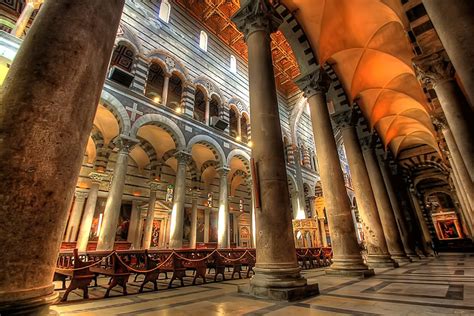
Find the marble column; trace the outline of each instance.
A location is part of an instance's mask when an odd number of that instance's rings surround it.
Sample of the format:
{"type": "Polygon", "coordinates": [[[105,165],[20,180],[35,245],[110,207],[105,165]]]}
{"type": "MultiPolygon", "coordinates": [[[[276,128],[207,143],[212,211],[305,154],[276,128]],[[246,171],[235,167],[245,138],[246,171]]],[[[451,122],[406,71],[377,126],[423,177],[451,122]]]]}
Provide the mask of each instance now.
{"type": "Polygon", "coordinates": [[[209,209],[205,209],[204,214],[204,243],[209,243],[209,238],[210,220],[210,214],[211,210],[209,209]]]}
{"type": "Polygon", "coordinates": [[[141,248],[140,241],[138,237],[141,213],[141,211],[139,207],[139,200],[133,199],[132,201],[132,205],[130,222],[128,234],[127,239],[127,241],[131,243],[131,248],[134,249],[139,249],[141,248]]]}
{"type": "Polygon", "coordinates": [[[453,202],[458,210],[459,210],[462,218],[463,226],[465,230],[464,233],[469,236],[472,236],[473,227],[472,222],[472,214],[467,211],[469,209],[466,204],[464,193],[462,190],[462,186],[459,183],[458,177],[456,171],[457,170],[451,170],[451,181],[453,182],[454,188],[453,192],[457,196],[453,197],[453,202]]]}
{"type": "Polygon", "coordinates": [[[362,138],[363,154],[369,177],[371,186],[375,199],[385,238],[388,248],[388,250],[393,260],[399,263],[411,262],[404,252],[403,246],[394,214],[381,172],[375,152],[371,143],[372,136],[362,138]]]}
{"type": "Polygon", "coordinates": [[[197,222],[198,204],[198,200],[199,194],[195,189],[192,194],[192,204],[191,221],[191,225],[190,244],[190,248],[196,248],[197,240],[197,222]]]}
{"type": "Polygon", "coordinates": [[[151,245],[152,236],[153,232],[153,225],[155,214],[156,193],[160,187],[160,183],[152,181],[149,184],[150,189],[146,221],[144,232],[143,245],[143,249],[149,249],[151,245]]]}
{"type": "Polygon", "coordinates": [[[10,33],[15,36],[19,38],[21,38],[34,11],[38,9],[43,2],[43,0],[27,0],[24,8],[20,16],[16,22],[15,26],[10,33]]]}
{"type": "Polygon", "coordinates": [[[250,214],[251,228],[251,248],[256,248],[256,216],[255,197],[255,191],[252,183],[251,185],[250,183],[251,189],[252,205],[250,214]]]}
{"type": "Polygon", "coordinates": [[[326,101],[326,94],[331,81],[323,69],[318,68],[313,72],[302,75],[297,81],[308,101],[310,108],[313,131],[322,186],[327,214],[333,252],[333,265],[325,272],[329,274],[336,274],[366,276],[373,275],[373,270],[367,268],[362,258],[352,217],[351,210],[343,175],[339,160],[339,157],[326,101]]]}
{"type": "Polygon", "coordinates": [[[162,99],[162,103],[165,107],[167,104],[168,95],[169,85],[169,80],[171,76],[172,75],[166,74],[165,73],[163,86],[162,99]]]}
{"type": "Polygon", "coordinates": [[[117,145],[119,149],[116,160],[112,179],[105,207],[103,219],[97,245],[97,250],[110,250],[114,249],[117,227],[120,214],[120,210],[122,202],[122,198],[126,177],[128,165],[129,151],[140,141],[121,134],[117,141],[117,145]]]}
{"type": "Polygon", "coordinates": [[[357,114],[351,110],[346,110],[332,116],[342,134],[344,144],[350,169],[354,191],[357,201],[357,206],[361,218],[367,252],[367,263],[371,268],[386,267],[394,267],[399,266],[391,258],[388,250],[374,195],[372,191],[368,172],[364,162],[364,159],[355,126],[357,122],[358,118],[357,114]]]}
{"type": "Polygon", "coordinates": [[[0,273],[0,314],[47,314],[49,304],[55,301],[58,296],[52,281],[59,249],[67,222],[68,208],[71,204],[84,153],[110,58],[123,6],[124,0],[108,1],[46,1],[21,46],[3,84],[0,99],[0,156],[2,163],[0,167],[0,232],[0,252],[3,256],[0,273]]]}
{"type": "Polygon", "coordinates": [[[471,102],[474,106],[474,49],[472,39],[472,35],[474,32],[474,2],[471,0],[456,0],[455,2],[442,0],[423,0],[423,4],[447,53],[453,64],[471,102]]]}
{"type": "MultiPolygon", "coordinates": [[[[426,83],[432,85],[437,95],[446,119],[448,125],[452,133],[454,141],[458,147],[460,155],[472,182],[474,178],[474,117],[473,112],[457,83],[454,76],[454,70],[445,53],[446,52],[439,52],[430,55],[415,59],[415,63],[419,74],[426,83]]],[[[472,86],[466,86],[466,90],[473,90],[472,86]]]]}
{"type": "Polygon", "coordinates": [[[423,243],[420,250],[424,251],[428,255],[433,255],[431,248],[427,245],[431,244],[432,240],[428,226],[424,218],[422,208],[421,210],[420,202],[413,187],[409,187],[409,194],[412,201],[412,204],[414,208],[414,212],[420,227],[422,234],[422,241],[423,243]]]}
{"type": "Polygon", "coordinates": [[[241,121],[242,115],[240,114],[236,114],[237,116],[237,138],[238,136],[239,140],[242,140],[242,136],[241,121]]]}
{"type": "Polygon", "coordinates": [[[322,246],[324,247],[328,247],[326,232],[325,219],[326,218],[319,218],[320,229],[322,242],[322,246]]]}
{"type": "Polygon", "coordinates": [[[205,124],[208,125],[210,124],[210,96],[206,96],[205,105],[205,124]]]}
{"type": "Polygon", "coordinates": [[[314,295],[319,292],[317,286],[307,285],[307,280],[302,277],[295,255],[295,246],[293,240],[292,218],[289,211],[290,206],[286,168],[275,81],[272,61],[271,40],[270,34],[276,31],[283,20],[273,11],[272,5],[266,0],[254,1],[241,0],[241,8],[233,15],[233,20],[244,35],[248,48],[249,88],[251,119],[252,139],[253,143],[252,154],[256,167],[257,178],[259,184],[256,196],[260,198],[260,204],[256,211],[256,222],[257,238],[255,274],[250,281],[249,293],[256,296],[282,300],[288,300],[294,296],[298,297],[314,295]]]}
{"type": "Polygon", "coordinates": [[[412,246],[413,244],[410,236],[405,218],[402,212],[398,198],[394,188],[392,175],[388,165],[388,161],[380,161],[380,166],[381,172],[384,182],[390,201],[395,217],[398,227],[401,239],[405,253],[410,260],[417,259],[419,258],[414,250],[412,246]]]}
{"type": "Polygon", "coordinates": [[[83,213],[85,203],[88,193],[84,191],[75,191],[75,197],[70,216],[65,235],[65,241],[72,242],[76,241],[76,238],[78,233],[82,215],[83,213]]]}
{"type": "Polygon", "coordinates": [[[220,178],[219,201],[218,220],[218,248],[230,248],[229,224],[228,187],[228,174],[230,169],[226,167],[222,167],[217,170],[219,174],[220,178]]]}
{"type": "Polygon", "coordinates": [[[91,228],[96,208],[97,201],[99,189],[101,184],[104,180],[108,179],[108,175],[98,172],[92,172],[88,175],[91,180],[91,186],[88,193],[88,196],[83,215],[77,240],[76,247],[79,251],[86,251],[90,235],[91,228]]]}
{"type": "Polygon", "coordinates": [[[172,209],[170,225],[170,229],[169,236],[170,234],[169,248],[174,249],[182,248],[183,238],[184,214],[184,210],[186,190],[186,167],[188,163],[191,158],[190,154],[184,151],[180,151],[175,154],[178,163],[175,183],[174,192],[173,208],[172,209]]]}

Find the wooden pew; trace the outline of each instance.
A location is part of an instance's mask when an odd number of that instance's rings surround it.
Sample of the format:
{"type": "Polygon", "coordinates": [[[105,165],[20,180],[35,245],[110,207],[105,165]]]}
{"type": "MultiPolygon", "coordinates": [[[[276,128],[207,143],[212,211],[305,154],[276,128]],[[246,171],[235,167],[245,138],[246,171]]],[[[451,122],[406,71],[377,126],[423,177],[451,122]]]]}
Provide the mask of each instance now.
{"type": "Polygon", "coordinates": [[[92,262],[83,262],[80,258],[77,249],[73,249],[72,257],[65,255],[59,257],[57,262],[57,266],[55,270],[55,279],[63,280],[63,290],[65,287],[66,278],[70,278],[71,281],[64,294],[60,301],[67,301],[68,296],[71,291],[75,289],[83,289],[83,298],[86,299],[88,298],[88,287],[94,276],[88,267],[92,262]]]}
{"type": "Polygon", "coordinates": [[[127,266],[122,263],[119,257],[115,251],[110,257],[105,257],[102,263],[98,266],[93,267],[89,270],[97,275],[103,275],[111,278],[110,282],[105,295],[104,296],[105,298],[109,297],[111,289],[118,285],[122,287],[123,291],[123,295],[127,295],[127,284],[130,274],[131,274],[128,269],[127,266]]]}

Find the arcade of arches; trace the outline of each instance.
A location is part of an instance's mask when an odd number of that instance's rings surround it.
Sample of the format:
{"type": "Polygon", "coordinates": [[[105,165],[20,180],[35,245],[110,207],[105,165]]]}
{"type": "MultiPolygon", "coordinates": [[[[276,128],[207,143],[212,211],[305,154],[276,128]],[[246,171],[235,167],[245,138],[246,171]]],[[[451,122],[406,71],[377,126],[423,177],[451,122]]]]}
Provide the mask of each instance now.
{"type": "MultiPolygon", "coordinates": [[[[3,163],[0,168],[0,315],[22,315],[82,313],[132,314],[164,312],[231,314],[298,313],[311,308],[329,313],[370,314],[449,312],[474,310],[472,286],[474,217],[474,152],[473,148],[474,60],[474,4],[468,0],[228,0],[112,0],[106,1],[0,0],[0,154],[3,163]],[[228,281],[239,287],[225,288],[225,283],[176,290],[177,296],[157,288],[168,282],[155,272],[170,272],[183,283],[183,276],[202,275],[203,279],[245,273],[250,280],[228,281]],[[119,284],[125,294],[140,286],[150,280],[148,298],[101,300],[92,310],[86,299],[103,297],[106,288],[119,284]],[[367,294],[375,303],[370,306],[360,305],[367,294]],[[75,303],[56,305],[61,298],[75,303]],[[442,276],[454,274],[455,282],[442,276]]],[[[104,296],[119,296],[123,292],[109,289],[104,296]]]]}

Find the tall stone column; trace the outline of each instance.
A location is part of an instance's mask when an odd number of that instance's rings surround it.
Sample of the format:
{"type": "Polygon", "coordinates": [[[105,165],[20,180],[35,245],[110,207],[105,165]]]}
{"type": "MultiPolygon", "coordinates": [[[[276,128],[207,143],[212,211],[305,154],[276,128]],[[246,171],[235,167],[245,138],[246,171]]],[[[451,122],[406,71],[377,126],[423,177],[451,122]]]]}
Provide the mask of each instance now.
{"type": "Polygon", "coordinates": [[[140,141],[121,134],[116,144],[119,148],[112,178],[110,188],[105,207],[103,219],[97,245],[97,250],[113,250],[115,241],[117,227],[120,214],[120,210],[122,202],[123,189],[124,189],[128,163],[129,151],[140,141]]]}
{"type": "Polygon", "coordinates": [[[192,197],[192,203],[191,224],[190,244],[190,248],[196,248],[197,240],[197,222],[198,204],[198,200],[199,194],[197,190],[193,190],[192,197]]]}
{"type": "MultiPolygon", "coordinates": [[[[420,58],[414,60],[419,74],[427,84],[432,84],[445,115],[447,123],[452,133],[453,137],[471,180],[474,181],[474,117],[473,112],[457,83],[454,77],[454,70],[444,51],[420,58]]],[[[473,90],[472,86],[466,86],[467,91],[473,90]]]]}
{"type": "Polygon", "coordinates": [[[276,30],[282,21],[276,14],[267,0],[247,1],[241,0],[241,7],[233,17],[234,22],[243,33],[248,47],[249,89],[251,116],[252,139],[253,143],[252,154],[257,169],[258,191],[255,196],[259,197],[260,204],[256,211],[256,222],[257,238],[255,274],[250,281],[250,293],[256,296],[282,300],[312,295],[319,292],[317,286],[306,286],[307,280],[301,276],[295,254],[289,196],[283,145],[272,59],[271,42],[270,34],[276,30]]]}
{"type": "Polygon", "coordinates": [[[370,180],[371,187],[374,195],[386,242],[387,242],[388,250],[393,260],[399,263],[411,262],[404,252],[403,246],[394,214],[381,172],[376,156],[376,155],[371,143],[372,136],[369,136],[362,139],[363,145],[363,154],[370,180]]]}
{"type": "Polygon", "coordinates": [[[23,35],[24,32],[31,17],[35,10],[39,9],[40,6],[43,2],[43,0],[27,0],[24,8],[20,16],[16,22],[15,27],[12,29],[11,34],[19,38],[23,35]]]}
{"type": "Polygon", "coordinates": [[[367,263],[371,268],[386,267],[394,267],[399,266],[390,257],[381,222],[379,216],[367,169],[365,165],[355,126],[358,119],[357,115],[351,110],[346,110],[332,116],[341,131],[349,165],[355,194],[357,201],[357,207],[360,213],[367,251],[367,263]]]}
{"type": "Polygon", "coordinates": [[[168,94],[169,86],[169,82],[170,76],[169,74],[165,74],[164,79],[163,87],[162,98],[162,104],[166,106],[167,104],[168,94]]]}
{"type": "Polygon", "coordinates": [[[175,184],[174,191],[174,197],[170,223],[170,235],[169,248],[173,249],[177,249],[182,247],[183,236],[184,216],[184,212],[186,181],[186,167],[188,163],[191,158],[190,154],[184,151],[179,151],[175,156],[178,162],[175,184]]]}
{"type": "Polygon", "coordinates": [[[0,273],[0,314],[37,314],[48,313],[48,305],[58,298],[52,281],[59,249],[66,224],[68,208],[71,202],[96,108],[99,100],[123,6],[124,0],[106,1],[48,1],[44,4],[10,68],[0,94],[0,157],[2,162],[0,170],[0,252],[3,256],[0,273]],[[36,245],[41,240],[41,246],[36,245]]]}
{"type": "Polygon", "coordinates": [[[412,247],[413,243],[410,237],[406,221],[402,212],[398,198],[394,188],[392,175],[388,165],[388,161],[380,161],[380,166],[381,172],[385,185],[388,194],[398,227],[401,239],[405,253],[410,260],[417,259],[419,258],[412,247]]]}
{"type": "Polygon", "coordinates": [[[205,102],[205,124],[208,125],[210,124],[210,96],[207,96],[205,102]]]}
{"type": "Polygon", "coordinates": [[[75,191],[75,197],[73,205],[68,224],[65,235],[65,240],[69,242],[73,242],[77,240],[76,239],[79,229],[80,223],[84,208],[85,203],[88,193],[84,191],[75,191]]]}
{"type": "Polygon", "coordinates": [[[149,249],[151,245],[151,242],[153,230],[153,225],[155,212],[156,194],[160,187],[160,183],[153,181],[149,183],[150,191],[148,206],[146,221],[144,232],[143,245],[143,249],[149,249]]]}
{"type": "Polygon", "coordinates": [[[324,247],[328,247],[326,232],[325,219],[326,218],[319,218],[320,229],[322,242],[322,246],[324,247]]]}
{"type": "Polygon", "coordinates": [[[369,270],[364,263],[360,252],[348,197],[341,167],[339,161],[339,157],[326,101],[326,94],[331,81],[323,69],[317,68],[314,72],[301,76],[297,82],[307,99],[310,107],[313,131],[316,148],[322,186],[327,213],[333,251],[333,265],[325,272],[329,274],[336,274],[366,276],[373,275],[373,270],[369,270]]]}
{"type": "Polygon", "coordinates": [[[108,178],[108,175],[98,172],[92,172],[88,175],[91,180],[91,186],[89,190],[88,195],[87,201],[85,207],[76,244],[76,248],[81,252],[86,251],[90,235],[91,227],[93,220],[96,207],[99,189],[102,182],[108,178]]]}
{"type": "Polygon", "coordinates": [[[129,242],[132,244],[132,249],[140,249],[140,239],[138,238],[141,212],[139,205],[139,200],[133,199],[132,201],[132,205],[130,222],[127,240],[129,242]]]}
{"type": "Polygon", "coordinates": [[[424,218],[422,208],[421,210],[420,202],[416,194],[416,192],[412,184],[408,190],[411,199],[413,207],[414,207],[415,215],[417,218],[422,234],[422,239],[423,243],[420,250],[424,252],[429,255],[432,255],[432,250],[428,246],[432,241],[428,226],[424,218]]]}
{"type": "Polygon", "coordinates": [[[227,177],[230,169],[226,167],[222,167],[217,170],[220,176],[219,202],[218,221],[218,248],[230,248],[229,223],[229,218],[228,195],[228,181],[227,177]]]}
{"type": "Polygon", "coordinates": [[[474,54],[472,36],[474,32],[474,3],[470,0],[456,0],[455,2],[440,0],[423,0],[423,4],[450,59],[454,66],[470,100],[472,105],[474,105],[474,54]]]}

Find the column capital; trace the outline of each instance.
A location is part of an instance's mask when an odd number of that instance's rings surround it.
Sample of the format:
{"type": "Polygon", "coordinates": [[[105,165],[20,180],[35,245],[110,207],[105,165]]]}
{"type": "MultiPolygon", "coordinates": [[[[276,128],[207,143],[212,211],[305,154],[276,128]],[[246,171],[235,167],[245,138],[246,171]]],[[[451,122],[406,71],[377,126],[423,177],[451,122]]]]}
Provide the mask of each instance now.
{"type": "Polygon", "coordinates": [[[361,148],[363,151],[370,150],[375,148],[375,139],[374,135],[371,134],[360,138],[359,140],[361,147],[361,148]]]}
{"type": "Polygon", "coordinates": [[[101,184],[104,181],[108,179],[109,179],[110,175],[108,174],[103,173],[99,172],[92,172],[88,175],[92,182],[93,183],[101,184]]]}
{"type": "Polygon", "coordinates": [[[216,169],[216,170],[221,177],[226,177],[229,173],[231,169],[226,166],[223,166],[216,169]]]}
{"type": "Polygon", "coordinates": [[[435,86],[439,83],[450,80],[453,80],[455,71],[453,66],[444,50],[427,55],[418,57],[413,59],[413,62],[418,75],[422,82],[428,85],[430,84],[435,86]]]}
{"type": "Polygon", "coordinates": [[[43,4],[44,0],[26,0],[27,4],[32,5],[36,10],[40,8],[39,7],[43,4]]]}
{"type": "Polygon", "coordinates": [[[174,155],[178,162],[178,164],[182,164],[186,165],[192,160],[192,156],[188,151],[182,150],[178,150],[174,155]]]}
{"type": "Polygon", "coordinates": [[[338,129],[342,130],[351,127],[355,127],[357,123],[358,119],[358,116],[356,112],[352,109],[345,109],[347,110],[339,111],[337,112],[332,115],[332,118],[338,129]]]}
{"type": "Polygon", "coordinates": [[[133,148],[136,145],[140,142],[138,139],[122,134],[121,133],[115,142],[116,142],[116,146],[118,147],[120,152],[124,152],[129,153],[133,148]]]}
{"type": "Polygon", "coordinates": [[[149,181],[148,184],[151,192],[152,191],[158,191],[160,189],[161,185],[162,184],[156,181],[149,181]]]}
{"type": "Polygon", "coordinates": [[[85,200],[87,198],[88,194],[88,192],[86,191],[81,191],[77,190],[76,192],[75,190],[75,194],[76,200],[85,200]]]}
{"type": "Polygon", "coordinates": [[[294,80],[296,84],[303,92],[305,97],[308,99],[314,95],[321,94],[326,94],[330,86],[331,82],[330,78],[322,67],[318,67],[313,71],[303,74],[294,80]]]}
{"type": "Polygon", "coordinates": [[[448,129],[449,127],[445,116],[443,113],[439,113],[437,114],[431,115],[431,117],[433,124],[434,125],[441,131],[444,129],[448,129]]]}
{"type": "Polygon", "coordinates": [[[246,41],[253,32],[260,31],[264,31],[270,34],[277,31],[278,27],[283,23],[283,19],[278,14],[268,0],[246,0],[241,6],[239,10],[232,16],[232,20],[240,31],[244,34],[246,41]]]}

